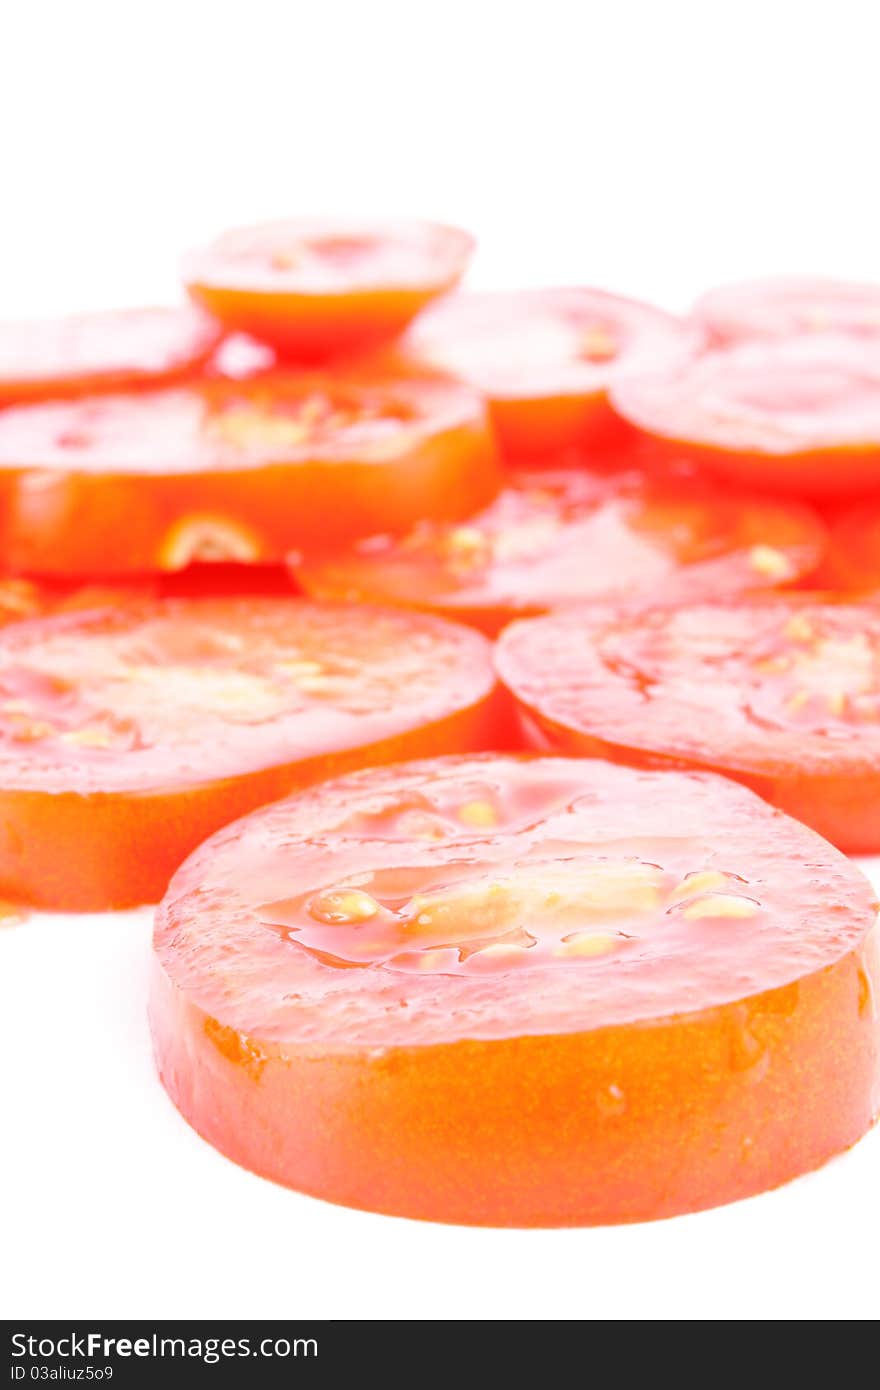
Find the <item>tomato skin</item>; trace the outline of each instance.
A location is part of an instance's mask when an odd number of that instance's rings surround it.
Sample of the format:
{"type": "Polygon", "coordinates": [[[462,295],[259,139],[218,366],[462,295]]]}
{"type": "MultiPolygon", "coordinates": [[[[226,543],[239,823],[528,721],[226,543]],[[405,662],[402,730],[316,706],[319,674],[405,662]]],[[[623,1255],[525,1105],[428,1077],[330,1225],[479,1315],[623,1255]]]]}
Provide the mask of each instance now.
{"type": "Polygon", "coordinates": [[[864,341],[848,335],[820,334],[807,337],[741,343],[714,349],[680,366],[619,382],[610,390],[613,407],[642,437],[658,459],[683,460],[743,486],[822,502],[870,492],[880,479],[880,337],[864,341]]]}
{"type": "Polygon", "coordinates": [[[302,219],[228,231],[211,246],[187,255],[183,274],[190,296],[227,327],[268,343],[288,360],[310,362],[356,351],[366,351],[397,336],[432,299],[452,288],[459,281],[474,250],[473,238],[459,229],[425,223],[369,224],[302,219]],[[286,244],[297,246],[302,255],[290,265],[283,264],[286,244]],[[354,249],[351,261],[345,252],[337,266],[335,246],[351,242],[354,249]]]}
{"type": "Polygon", "coordinates": [[[606,471],[586,468],[510,472],[507,486],[488,507],[461,523],[420,522],[402,537],[375,537],[338,551],[308,557],[293,570],[306,592],[318,599],[373,601],[423,609],[472,624],[493,637],[510,621],[552,610],[646,594],[655,602],[727,596],[736,592],[791,583],[814,569],[825,551],[825,528],[809,508],[731,492],[680,471],[606,471]]]}
{"type": "Polygon", "coordinates": [[[880,286],[818,278],[786,276],[720,286],[701,296],[692,309],[693,316],[705,326],[713,341],[720,344],[823,333],[846,333],[870,338],[880,336],[880,286]]]}
{"type": "Polygon", "coordinates": [[[438,381],[288,375],[237,384],[214,382],[171,392],[87,398],[80,402],[13,409],[0,415],[0,543],[7,571],[43,575],[132,575],[185,568],[192,560],[279,564],[292,549],[342,541],[380,529],[401,530],[426,513],[451,518],[492,497],[500,482],[495,450],[481,402],[461,387],[438,381]],[[347,401],[358,437],[326,425],[326,436],[291,443],[223,436],[227,419],[254,430],[285,421],[312,398],[347,401]],[[357,412],[379,411],[378,420],[357,412]]]}
{"type": "Polygon", "coordinates": [[[736,1057],[735,1020],[717,1011],[640,1028],[384,1051],[377,1057],[256,1043],[221,1025],[179,994],[159,964],[154,962],[150,1009],[156,1059],[163,1083],[180,1111],[202,1136],[238,1164],[278,1182],[333,1202],[388,1214],[455,1223],[512,1227],[597,1225],[652,1220],[699,1210],[751,1196],[818,1167],[862,1137],[875,1116],[869,1097],[876,1073],[877,1036],[853,1002],[880,979],[873,944],[797,984],[749,1000],[749,1031],[757,1054],[772,1060],[757,1086],[747,1059],[736,1057]],[[536,1153],[535,1133],[556,1138],[536,1153]],[[584,1097],[606,1098],[588,1110],[584,1097]]]}
{"type": "MultiPolygon", "coordinates": [[[[880,847],[880,748],[873,723],[846,723],[838,740],[826,742],[821,728],[832,710],[823,707],[802,726],[775,729],[776,704],[760,705],[762,689],[772,690],[775,678],[744,673],[720,647],[703,663],[694,655],[690,669],[670,678],[680,693],[667,693],[665,669],[640,651],[638,634],[661,633],[682,623],[698,644],[731,615],[750,627],[749,644],[757,654],[763,626],[794,620],[828,624],[832,642],[866,634],[870,642],[880,640],[880,607],[875,599],[850,604],[840,596],[798,592],[750,596],[705,607],[695,604],[672,612],[638,604],[524,621],[507,628],[496,650],[496,669],[518,705],[521,733],[527,748],[576,756],[597,757],[640,768],[698,768],[734,778],[780,809],[808,825],[848,854],[875,853],[880,847]],[[608,665],[602,650],[606,635],[617,632],[631,635],[631,644],[608,665]],[[742,718],[739,701],[758,708],[772,733],[756,733],[760,726],[742,718]],[[576,653],[561,682],[557,679],[562,651],[576,653]],[[566,682],[582,693],[572,702],[565,694],[566,682]]],[[[848,702],[846,671],[842,672],[838,685],[848,702]]],[[[838,697],[834,685],[815,702],[838,697]]],[[[785,698],[802,699],[795,685],[785,698]]]]}
{"type": "MultiPolygon", "coordinates": [[[[636,988],[625,1005],[598,1006],[621,1020],[594,1023],[595,985],[588,983],[582,1026],[564,1027],[542,999],[546,966],[510,979],[488,976],[428,988],[422,977],[388,975],[379,990],[372,969],[364,973],[377,1000],[374,1011],[356,1006],[355,971],[341,971],[342,1005],[333,1004],[310,965],[297,995],[286,993],[297,977],[298,948],[251,924],[248,904],[279,888],[271,826],[288,826],[281,842],[297,853],[296,820],[285,820],[287,802],[227,829],[180,870],[157,914],[150,1009],[155,1054],[163,1083],[186,1120],[227,1156],[265,1177],[347,1206],[430,1220],[494,1226],[563,1226],[649,1220],[713,1206],[777,1186],[854,1143],[871,1124],[880,1103],[880,1029],[871,998],[880,976],[871,888],[833,849],[731,784],[712,778],[663,774],[644,791],[662,799],[661,781],[678,805],[693,792],[707,813],[716,794],[719,822],[742,834],[777,842],[793,875],[792,922],[803,894],[827,894],[842,933],[830,951],[792,931],[806,970],[739,999],[676,1010],[655,1017],[636,988]],[[198,884],[230,892],[201,917],[191,894],[198,884]],[[503,1000],[517,992],[507,1025],[503,1000]]],[[[538,760],[552,778],[582,767],[584,794],[596,801],[615,845],[615,781],[638,776],[592,762],[538,760]]],[[[348,778],[338,787],[357,802],[361,787],[376,787],[477,761],[446,759],[348,778]]],[[[822,912],[813,901],[800,925],[810,934],[822,912]]],[[[737,978],[758,986],[753,957],[737,978]]],[[[352,867],[343,841],[338,850],[341,874],[352,867]]],[[[332,784],[308,799],[309,819],[317,797],[335,795],[332,784]]],[[[320,846],[326,833],[318,807],[314,833],[320,846]]]]}
{"type": "MultiPolygon", "coordinates": [[[[311,725],[292,726],[286,738],[276,734],[272,743],[221,744],[230,726],[206,709],[207,733],[200,745],[200,729],[184,724],[190,744],[160,743],[145,732],[146,752],[108,751],[108,762],[96,761],[90,749],[57,748],[56,763],[38,764],[27,751],[38,744],[16,742],[4,727],[0,750],[0,888],[8,899],[48,909],[79,911],[120,908],[159,900],[174,869],[204,838],[229,821],[300,786],[370,763],[382,764],[404,757],[486,747],[508,727],[509,704],[495,687],[486,646],[475,633],[446,624],[436,627],[377,610],[359,609],[351,614],[352,631],[368,642],[372,631],[391,623],[404,658],[407,644],[438,644],[450,666],[436,673],[437,690],[422,706],[422,696],[400,697],[394,710],[366,712],[366,721],[343,715],[337,733],[330,732],[318,705],[311,725]]],[[[235,636],[251,622],[284,622],[294,632],[307,611],[320,624],[333,613],[296,599],[129,599],[127,606],[121,594],[113,609],[92,610],[16,624],[0,634],[0,685],[46,667],[46,654],[57,641],[82,651],[68,663],[51,660],[48,668],[75,699],[83,663],[91,670],[89,637],[107,630],[137,633],[154,621],[178,626],[182,634],[207,622],[235,636]],[[29,665],[30,649],[36,652],[36,665],[29,665]]],[[[395,654],[384,637],[372,675],[395,654]]],[[[100,700],[88,687],[100,689],[98,668],[85,686],[85,699],[100,700]]],[[[167,674],[169,705],[173,707],[174,661],[167,674]]],[[[328,641],[328,654],[343,656],[338,637],[328,641]]],[[[422,672],[420,656],[409,661],[409,674],[422,672]]],[[[112,693],[104,697],[113,715],[112,693]]]]}
{"type": "Polygon", "coordinates": [[[677,319],[647,305],[591,289],[552,289],[451,296],[419,318],[401,345],[414,361],[442,370],[469,382],[485,395],[503,455],[511,460],[534,467],[570,448],[606,453],[631,447],[638,436],[609,404],[608,391],[614,380],[667,363],[677,363],[692,356],[703,344],[703,332],[694,324],[677,319]]]}
{"type": "Polygon", "coordinates": [[[190,308],[126,310],[78,315],[62,319],[0,324],[0,407],[55,398],[73,398],[99,392],[129,390],[167,385],[193,377],[208,362],[221,339],[221,330],[209,316],[190,308]]]}

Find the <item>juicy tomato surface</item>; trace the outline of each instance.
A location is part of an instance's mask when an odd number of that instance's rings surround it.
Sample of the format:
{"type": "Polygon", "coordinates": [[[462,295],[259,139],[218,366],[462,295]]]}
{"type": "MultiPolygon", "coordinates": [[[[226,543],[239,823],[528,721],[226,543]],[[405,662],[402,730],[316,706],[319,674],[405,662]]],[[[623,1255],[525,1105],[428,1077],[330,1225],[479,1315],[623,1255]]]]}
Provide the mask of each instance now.
{"type": "Polygon", "coordinates": [[[405,1216],[488,1225],[565,1225],[649,1219],[711,1206],[777,1185],[850,1145],[868,1128],[878,1106],[878,1024],[871,997],[879,982],[871,887],[862,875],[825,841],[734,783],[704,774],[640,771],[591,760],[488,755],[374,769],[321,786],[250,816],[204,844],[176,875],[157,914],[151,1020],[160,1073],[176,1105],[200,1133],[234,1160],[270,1178],[333,1201],[405,1216]]]}
{"type": "Polygon", "coordinates": [[[317,606],[298,599],[249,598],[148,600],[6,626],[0,640],[0,896],[45,907],[99,909],[159,900],[175,867],[206,835],[247,810],[337,770],[413,755],[488,746],[496,714],[489,646],[478,633],[422,615],[344,606],[317,606]]]}
{"type": "Polygon", "coordinates": [[[294,568],[305,590],[317,598],[362,599],[421,607],[463,620],[495,634],[513,618],[641,591],[673,602],[684,597],[726,596],[739,591],[791,582],[816,567],[824,552],[825,528],[807,507],[745,497],[686,475],[663,478],[639,472],[611,473],[582,469],[512,473],[509,484],[488,507],[462,523],[420,522],[404,537],[374,536],[334,555],[317,557],[294,568]]]}
{"type": "Polygon", "coordinates": [[[183,273],[190,295],[228,327],[250,333],[294,358],[311,359],[367,348],[396,336],[431,299],[453,287],[463,274],[475,247],[471,236],[456,228],[419,221],[373,222],[360,220],[304,218],[236,229],[186,256],[183,273]]]}
{"type": "Polygon", "coordinates": [[[693,316],[705,326],[714,342],[727,343],[757,339],[771,339],[830,332],[880,337],[880,285],[864,284],[814,277],[777,277],[722,286],[702,296],[694,307],[693,316]]]}
{"type": "Polygon", "coordinates": [[[629,375],[686,360],[703,341],[698,328],[647,305],[591,289],[551,289],[546,290],[460,295],[449,298],[422,316],[407,336],[406,347],[414,358],[469,382],[487,398],[502,450],[511,457],[533,459],[571,447],[616,445],[627,431],[609,406],[607,392],[612,383],[629,375]]]}
{"type": "Polygon", "coordinates": [[[180,379],[196,372],[209,358],[220,341],[221,331],[213,319],[192,307],[107,311],[53,319],[0,323],[0,406],[25,401],[155,385],[180,379]]]}
{"type": "Polygon", "coordinates": [[[793,593],[737,599],[728,604],[688,605],[676,610],[619,606],[533,620],[512,626],[501,638],[496,659],[500,675],[521,706],[532,745],[650,765],[670,762],[713,769],[738,779],[851,853],[880,851],[880,603],[843,603],[834,596],[793,593]]]}
{"type": "Polygon", "coordinates": [[[103,396],[10,409],[0,413],[0,550],[5,568],[17,573],[105,575],[181,569],[193,561],[277,563],[293,548],[336,543],[380,530],[401,531],[426,514],[450,520],[490,500],[499,484],[494,445],[482,402],[464,386],[436,380],[390,380],[358,375],[295,374],[256,382],[211,382],[171,391],[103,396]]]}
{"type": "Polygon", "coordinates": [[[875,342],[844,335],[825,334],[718,348],[675,367],[618,383],[612,390],[613,405],[629,422],[649,436],[660,453],[697,462],[745,485],[818,498],[863,492],[880,485],[880,334],[875,342]]]}

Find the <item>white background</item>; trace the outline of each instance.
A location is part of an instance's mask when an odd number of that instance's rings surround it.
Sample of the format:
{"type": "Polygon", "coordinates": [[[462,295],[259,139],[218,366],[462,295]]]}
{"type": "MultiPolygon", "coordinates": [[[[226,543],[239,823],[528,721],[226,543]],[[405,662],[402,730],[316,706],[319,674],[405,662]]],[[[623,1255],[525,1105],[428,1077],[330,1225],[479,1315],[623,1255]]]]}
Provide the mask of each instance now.
{"type": "MultiPolygon", "coordinates": [[[[475,284],[588,282],[680,307],[711,282],[768,271],[820,271],[880,279],[880,182],[878,170],[880,16],[871,1],[742,0],[735,6],[675,2],[399,3],[383,0],[128,5],[31,1],[8,8],[0,38],[0,316],[172,298],[177,251],[230,223],[305,211],[421,214],[464,223],[481,237],[475,284]]],[[[740,1206],[653,1226],[590,1231],[498,1232],[436,1227],[345,1211],[280,1190],[234,1168],[195,1137],[173,1111],[152,1075],[143,1011],[149,912],[112,919],[37,920],[0,934],[0,1312],[9,1316],[238,1316],[837,1319],[877,1317],[880,1131],[816,1176],[740,1206]]]]}

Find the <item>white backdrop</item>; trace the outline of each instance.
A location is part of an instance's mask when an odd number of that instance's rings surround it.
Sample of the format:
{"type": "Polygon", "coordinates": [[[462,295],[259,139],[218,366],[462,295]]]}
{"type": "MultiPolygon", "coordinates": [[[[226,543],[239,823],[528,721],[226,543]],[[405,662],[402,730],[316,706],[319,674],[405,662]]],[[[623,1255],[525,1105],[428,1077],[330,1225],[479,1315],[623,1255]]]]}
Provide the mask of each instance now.
{"type": "MultiPolygon", "coordinates": [[[[879,83],[880,12],[869,1],[741,0],[735,7],[672,0],[542,4],[322,0],[318,3],[29,3],[5,15],[0,50],[0,317],[171,298],[178,250],[231,223],[302,211],[424,214],[463,223],[481,238],[474,284],[593,283],[681,308],[713,281],[782,269],[880,279],[879,83]]],[[[234,1169],[180,1122],[153,1078],[142,1011],[149,913],[110,919],[37,920],[0,934],[0,1313],[10,1316],[259,1316],[575,1318],[872,1318],[880,1312],[873,1259],[880,1239],[880,1131],[818,1175],[737,1207],[648,1227],[560,1232],[463,1231],[353,1213],[291,1194],[234,1169]]]]}

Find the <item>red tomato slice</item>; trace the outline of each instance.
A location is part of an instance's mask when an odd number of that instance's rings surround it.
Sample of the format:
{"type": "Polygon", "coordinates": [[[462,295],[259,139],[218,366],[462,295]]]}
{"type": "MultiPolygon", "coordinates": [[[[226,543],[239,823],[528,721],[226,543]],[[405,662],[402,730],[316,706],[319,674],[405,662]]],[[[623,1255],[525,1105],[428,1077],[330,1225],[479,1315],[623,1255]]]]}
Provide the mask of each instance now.
{"type": "Polygon", "coordinates": [[[457,284],[475,248],[472,236],[456,228],[418,221],[372,222],[363,220],[302,218],[229,231],[211,245],[188,254],[183,271],[189,293],[228,327],[255,335],[287,355],[308,360],[365,348],[396,336],[431,299],[457,284]]]}
{"type": "Polygon", "coordinates": [[[830,529],[830,543],[823,572],[833,586],[860,591],[880,590],[880,503],[867,500],[858,506],[838,512],[830,529]]]}
{"type": "Polygon", "coordinates": [[[15,572],[103,575],[181,569],[193,561],[278,563],[295,547],[335,543],[381,530],[401,531],[426,514],[452,520],[493,497],[499,482],[493,444],[482,404],[472,392],[451,382],[308,374],[234,385],[217,381],[170,392],[101,397],[8,410],[0,415],[0,547],[6,568],[15,572]]]}
{"type": "Polygon", "coordinates": [[[215,321],[191,307],[111,311],[44,320],[0,323],[0,405],[54,397],[64,397],[168,383],[194,374],[208,359],[220,340],[220,331],[215,321]]]}
{"type": "Polygon", "coordinates": [[[523,708],[534,745],[656,766],[659,761],[709,768],[738,779],[851,853],[880,851],[880,604],[839,602],[832,597],[794,593],[739,599],[729,604],[667,608],[598,608],[516,624],[501,639],[497,655],[499,674],[523,708]]]}
{"type": "Polygon", "coordinates": [[[742,496],[703,485],[688,475],[660,478],[637,472],[613,474],[575,470],[554,472],[514,473],[509,486],[486,509],[462,523],[421,522],[400,540],[385,535],[360,542],[346,551],[298,565],[296,573],[306,592],[321,598],[365,599],[425,608],[472,623],[493,635],[512,619],[556,608],[643,592],[673,602],[686,597],[724,597],[734,592],[792,581],[817,566],[824,549],[824,528],[810,509],[742,496]]]}
{"type": "Polygon", "coordinates": [[[502,450],[513,458],[532,458],[576,446],[611,446],[626,432],[608,405],[607,392],[612,383],[628,375],[686,360],[703,341],[697,328],[650,306],[589,289],[552,289],[454,296],[423,315],[407,337],[407,348],[416,359],[468,381],[487,397],[502,450]]]}
{"type": "Polygon", "coordinates": [[[779,277],[718,287],[702,296],[694,307],[694,317],[703,324],[716,342],[731,343],[744,340],[785,338],[827,332],[880,337],[880,286],[810,277],[779,277]]]}
{"type": "Polygon", "coordinates": [[[841,335],[827,334],[717,349],[678,367],[619,383],[612,392],[613,405],[627,420],[653,438],[662,453],[700,463],[743,484],[819,498],[866,491],[880,482],[880,336],[875,344],[841,335]]]}
{"type": "Polygon", "coordinates": [[[159,899],[174,868],[207,834],[253,807],[334,771],[409,755],[486,747],[495,715],[489,647],[477,633],[422,615],[366,608],[320,607],[296,599],[146,601],[14,625],[0,634],[0,896],[48,907],[97,910],[159,899]]]}
{"type": "Polygon", "coordinates": [[[199,1132],[231,1158],[265,1176],[335,1202],[412,1217],[492,1225],[560,1225],[641,1220],[694,1210],[753,1194],[815,1167],[859,1138],[877,1112],[878,1028],[872,993],[879,984],[872,889],[859,872],[821,838],[724,778],[673,772],[641,772],[594,761],[490,757],[449,758],[363,772],[288,799],[229,827],[199,849],[177,874],[157,915],[151,1020],[159,1069],[173,1101],[199,1132]]]}

